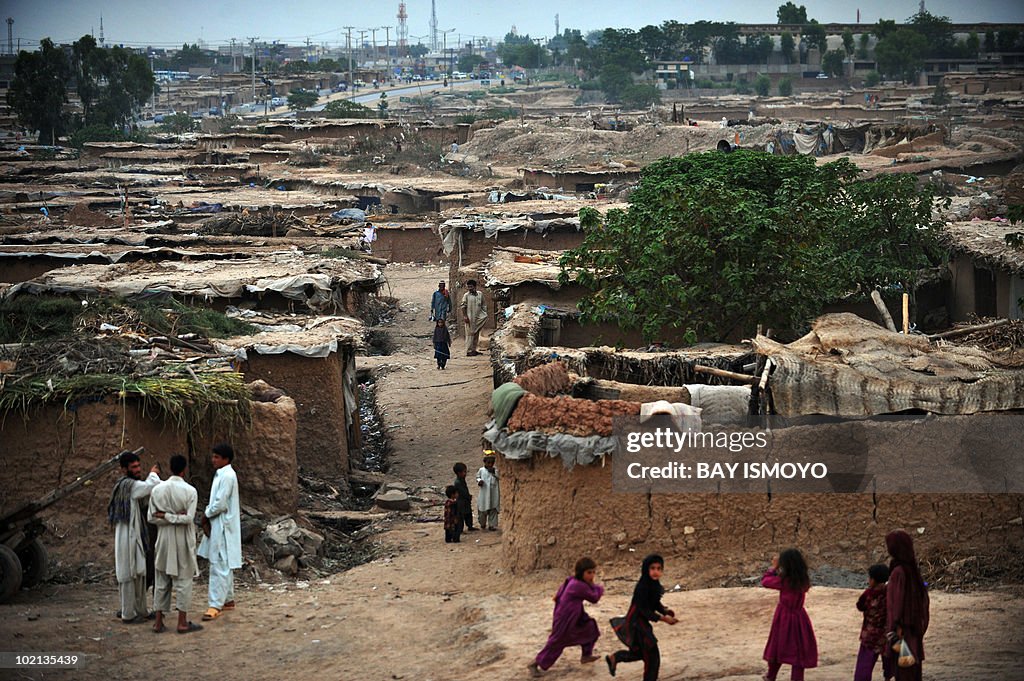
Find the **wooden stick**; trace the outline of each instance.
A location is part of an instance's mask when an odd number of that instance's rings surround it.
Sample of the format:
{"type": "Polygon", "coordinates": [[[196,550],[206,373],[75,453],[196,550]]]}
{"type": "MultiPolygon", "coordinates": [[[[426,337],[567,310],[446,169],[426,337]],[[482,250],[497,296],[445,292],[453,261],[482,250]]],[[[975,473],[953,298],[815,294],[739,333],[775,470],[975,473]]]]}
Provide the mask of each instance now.
{"type": "Polygon", "coordinates": [[[988,330],[1000,327],[1009,323],[1010,319],[1002,319],[997,321],[978,325],[965,327],[927,336],[927,340],[931,341],[950,338],[969,334],[975,332],[988,330]]]}
{"type": "Polygon", "coordinates": [[[904,335],[909,334],[909,293],[903,293],[902,298],[902,314],[903,318],[902,323],[902,331],[904,335]]]}
{"type": "Polygon", "coordinates": [[[758,380],[756,376],[753,376],[702,365],[694,365],[692,370],[696,373],[700,373],[707,374],[740,382],[752,385],[757,384],[758,380]]]}
{"type": "Polygon", "coordinates": [[[769,375],[774,364],[773,360],[771,358],[767,358],[765,364],[759,383],[759,388],[761,392],[765,391],[768,381],[769,375]]]}
{"type": "Polygon", "coordinates": [[[893,332],[897,332],[894,322],[880,294],[876,289],[871,292],[871,298],[875,305],[886,327],[893,332]]]}

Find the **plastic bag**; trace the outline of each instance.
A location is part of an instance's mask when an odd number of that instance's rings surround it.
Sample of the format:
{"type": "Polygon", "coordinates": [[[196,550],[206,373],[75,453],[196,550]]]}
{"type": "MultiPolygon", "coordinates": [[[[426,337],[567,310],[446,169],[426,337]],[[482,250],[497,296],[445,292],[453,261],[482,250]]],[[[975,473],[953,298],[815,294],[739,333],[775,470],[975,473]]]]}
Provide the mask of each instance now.
{"type": "Polygon", "coordinates": [[[900,643],[900,648],[897,660],[897,665],[902,668],[911,667],[917,664],[917,660],[904,639],[900,643]]]}

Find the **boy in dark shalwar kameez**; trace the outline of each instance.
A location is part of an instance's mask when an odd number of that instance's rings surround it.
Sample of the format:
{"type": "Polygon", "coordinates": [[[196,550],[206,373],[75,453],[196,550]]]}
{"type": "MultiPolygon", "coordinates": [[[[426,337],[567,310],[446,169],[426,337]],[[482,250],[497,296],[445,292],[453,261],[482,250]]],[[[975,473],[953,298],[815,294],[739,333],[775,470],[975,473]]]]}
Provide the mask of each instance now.
{"type": "Polygon", "coordinates": [[[555,605],[551,633],[546,644],[528,668],[535,677],[553,665],[566,647],[580,645],[582,650],[581,663],[591,663],[600,658],[593,655],[594,646],[599,636],[597,622],[584,611],[583,602],[597,603],[605,591],[602,586],[594,583],[596,572],[596,564],[591,558],[582,558],[576,562],[574,576],[566,578],[554,598],[555,605]]]}
{"type": "Polygon", "coordinates": [[[641,570],[641,576],[635,587],[629,610],[624,618],[613,618],[611,622],[616,635],[629,648],[604,657],[611,675],[615,677],[617,665],[622,662],[643,660],[644,665],[643,681],[656,681],[660,670],[660,653],[651,623],[660,621],[672,625],[677,623],[674,612],[666,608],[660,601],[664,591],[659,581],[665,565],[661,555],[651,554],[644,559],[641,570]]]}

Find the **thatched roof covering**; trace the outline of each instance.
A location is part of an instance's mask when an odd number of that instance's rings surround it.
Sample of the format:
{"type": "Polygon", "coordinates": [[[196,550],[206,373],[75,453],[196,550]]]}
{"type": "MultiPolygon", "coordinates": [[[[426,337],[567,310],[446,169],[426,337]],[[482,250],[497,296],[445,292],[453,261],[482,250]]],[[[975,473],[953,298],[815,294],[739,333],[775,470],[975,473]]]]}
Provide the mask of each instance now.
{"type": "Polygon", "coordinates": [[[245,359],[250,352],[262,355],[269,355],[289,353],[310,357],[325,357],[345,346],[355,348],[360,342],[364,326],[358,319],[344,316],[331,316],[288,320],[294,323],[264,326],[261,332],[253,335],[239,336],[212,341],[217,350],[245,359]]]}
{"type": "Polygon", "coordinates": [[[995,355],[976,348],[932,344],[923,336],[897,334],[850,313],[824,315],[819,318],[808,335],[786,346],[759,335],[754,342],[756,351],[771,358],[777,364],[769,380],[777,411],[784,416],[816,414],[852,417],[895,413],[908,410],[919,410],[939,414],[967,414],[1024,408],[1024,371],[1009,368],[995,355]]]}
{"type": "Polygon", "coordinates": [[[952,250],[969,255],[981,264],[1018,274],[1024,274],[1024,249],[1016,248],[1007,244],[1005,240],[1006,234],[1023,231],[1020,226],[1015,226],[1008,223],[986,221],[949,223],[944,230],[943,239],[952,250]]]}
{"type": "MultiPolygon", "coordinates": [[[[558,264],[562,251],[548,251],[510,247],[500,247],[493,250],[484,265],[483,274],[486,286],[514,286],[525,283],[540,283],[554,290],[562,288],[558,279],[561,269],[558,264]]],[[[575,279],[575,275],[570,275],[570,279],[575,279]]]]}
{"type": "Polygon", "coordinates": [[[1,295],[6,298],[27,294],[77,294],[81,295],[131,297],[170,294],[178,297],[221,298],[261,297],[268,292],[277,292],[286,298],[306,305],[312,309],[344,308],[344,291],[351,287],[377,288],[381,272],[377,265],[365,261],[315,257],[293,252],[278,252],[259,259],[243,261],[165,262],[142,262],[108,265],[76,265],[48,272],[32,280],[12,286],[1,295]]]}

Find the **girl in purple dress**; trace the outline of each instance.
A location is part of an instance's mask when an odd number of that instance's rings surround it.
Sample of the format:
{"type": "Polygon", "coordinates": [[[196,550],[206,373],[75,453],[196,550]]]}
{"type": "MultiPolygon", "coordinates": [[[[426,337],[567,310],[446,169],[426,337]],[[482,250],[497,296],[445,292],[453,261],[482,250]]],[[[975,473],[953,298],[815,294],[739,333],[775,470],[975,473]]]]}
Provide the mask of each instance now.
{"type": "Polygon", "coordinates": [[[592,654],[599,635],[597,622],[584,611],[583,602],[597,603],[604,591],[602,586],[594,583],[596,572],[596,564],[592,559],[585,557],[576,562],[574,576],[566,578],[554,597],[555,606],[551,633],[545,646],[529,666],[531,673],[536,676],[553,665],[566,647],[578,645],[582,648],[581,663],[591,663],[600,658],[592,654]]]}
{"type": "Polygon", "coordinates": [[[804,669],[817,667],[817,642],[810,619],[804,607],[805,594],[811,588],[806,561],[798,549],[788,549],[775,558],[771,569],[762,577],[762,586],[780,591],[779,602],[775,611],[768,640],[763,655],[768,664],[768,671],[763,676],[764,681],[775,681],[782,664],[791,664],[791,681],[804,681],[804,669]]]}

